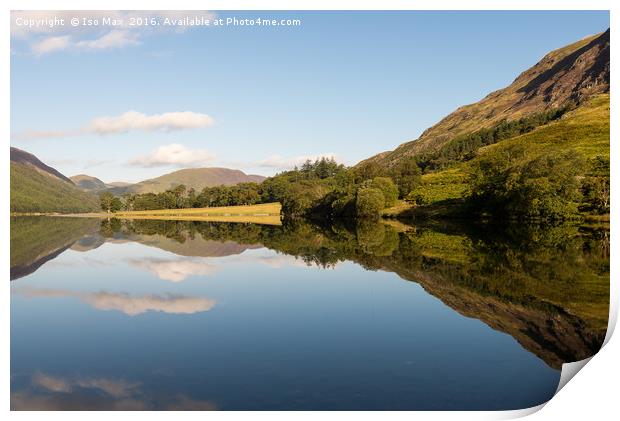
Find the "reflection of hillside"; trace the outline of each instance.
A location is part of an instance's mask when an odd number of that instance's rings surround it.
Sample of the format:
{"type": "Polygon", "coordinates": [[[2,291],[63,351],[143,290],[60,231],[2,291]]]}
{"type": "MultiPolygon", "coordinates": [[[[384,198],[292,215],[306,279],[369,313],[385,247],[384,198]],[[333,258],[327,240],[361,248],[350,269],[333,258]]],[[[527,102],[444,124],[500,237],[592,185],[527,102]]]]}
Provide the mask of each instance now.
{"type": "Polygon", "coordinates": [[[276,227],[245,224],[174,221],[105,220],[100,222],[83,219],[55,218],[53,223],[25,220],[11,225],[11,275],[30,272],[71,245],[80,251],[96,247],[104,240],[110,242],[137,242],[183,256],[186,261],[147,260],[131,262],[136,266],[156,274],[162,279],[178,282],[192,275],[209,273],[213,269],[193,257],[225,256],[238,254],[249,248],[265,247],[327,268],[346,260],[353,261],[368,269],[394,272],[404,279],[417,282],[427,291],[464,316],[476,318],[495,329],[509,334],[525,348],[534,353],[555,369],[563,363],[592,356],[600,347],[606,331],[609,305],[609,228],[565,226],[552,228],[522,227],[515,229],[445,227],[421,228],[393,227],[377,223],[324,227],[303,223],[276,227]]]}
{"type": "Polygon", "coordinates": [[[402,278],[418,282],[425,290],[462,315],[480,320],[492,328],[509,334],[527,350],[534,353],[553,368],[560,369],[562,363],[584,359],[594,354],[601,346],[606,330],[587,323],[578,317],[569,313],[561,307],[548,304],[542,299],[532,298],[530,305],[507,301],[492,295],[485,295],[454,283],[441,272],[436,273],[431,269],[418,270],[399,267],[388,261],[382,269],[395,272],[402,278]]]}
{"type": "Polygon", "coordinates": [[[401,233],[381,224],[368,224],[349,229],[335,227],[320,229],[304,225],[263,243],[267,246],[328,267],[341,260],[352,260],[369,269],[394,272],[404,279],[418,282],[423,288],[462,315],[479,319],[494,329],[510,334],[525,348],[534,353],[554,368],[559,368],[563,362],[576,361],[592,355],[600,348],[606,332],[609,298],[609,229],[579,229],[573,226],[499,233],[474,230],[477,236],[460,231],[444,233],[428,229],[419,229],[401,233]]]}
{"type": "Polygon", "coordinates": [[[72,250],[77,251],[84,252],[92,250],[97,248],[105,243],[105,238],[97,233],[92,235],[86,236],[76,241],[71,247],[72,250]]]}
{"type": "Polygon", "coordinates": [[[10,276],[11,280],[17,279],[32,273],[49,260],[53,259],[84,237],[94,234],[99,230],[100,221],[98,219],[80,218],[21,217],[11,217],[11,230],[10,237],[11,245],[10,276]]]}
{"type": "Polygon", "coordinates": [[[252,245],[240,244],[233,241],[224,241],[206,240],[199,236],[187,240],[182,243],[172,239],[159,235],[142,235],[128,235],[126,239],[132,241],[138,242],[147,246],[151,246],[183,256],[202,257],[221,257],[239,254],[248,249],[260,248],[262,245],[252,245]]]}

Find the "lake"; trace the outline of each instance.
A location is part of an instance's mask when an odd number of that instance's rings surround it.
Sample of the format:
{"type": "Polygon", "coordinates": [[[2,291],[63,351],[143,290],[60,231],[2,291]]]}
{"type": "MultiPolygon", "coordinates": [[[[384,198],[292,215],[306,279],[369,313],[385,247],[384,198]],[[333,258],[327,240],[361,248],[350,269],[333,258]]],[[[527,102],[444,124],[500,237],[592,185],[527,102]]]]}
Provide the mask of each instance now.
{"type": "Polygon", "coordinates": [[[495,227],[438,223],[411,227],[398,222],[324,226],[303,222],[273,226],[246,224],[45,217],[11,217],[11,409],[63,410],[493,410],[532,407],[548,400],[557,388],[562,363],[587,358],[598,351],[606,333],[609,299],[609,226],[586,225],[495,227]]]}

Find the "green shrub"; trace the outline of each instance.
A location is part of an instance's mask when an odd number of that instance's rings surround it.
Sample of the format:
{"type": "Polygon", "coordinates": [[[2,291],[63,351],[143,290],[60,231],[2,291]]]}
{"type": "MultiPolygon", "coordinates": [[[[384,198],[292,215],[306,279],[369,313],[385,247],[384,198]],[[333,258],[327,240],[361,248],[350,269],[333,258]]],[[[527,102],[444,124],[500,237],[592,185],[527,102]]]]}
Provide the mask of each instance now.
{"type": "Polygon", "coordinates": [[[398,187],[395,184],[390,178],[386,177],[375,177],[370,184],[370,187],[375,188],[381,191],[383,195],[384,199],[384,207],[390,207],[394,205],[398,199],[399,193],[398,187]]]}
{"type": "Polygon", "coordinates": [[[356,200],[356,215],[361,218],[378,219],[380,215],[380,211],[384,208],[385,204],[384,196],[381,190],[371,187],[366,188],[362,188],[358,190],[356,200]]]}

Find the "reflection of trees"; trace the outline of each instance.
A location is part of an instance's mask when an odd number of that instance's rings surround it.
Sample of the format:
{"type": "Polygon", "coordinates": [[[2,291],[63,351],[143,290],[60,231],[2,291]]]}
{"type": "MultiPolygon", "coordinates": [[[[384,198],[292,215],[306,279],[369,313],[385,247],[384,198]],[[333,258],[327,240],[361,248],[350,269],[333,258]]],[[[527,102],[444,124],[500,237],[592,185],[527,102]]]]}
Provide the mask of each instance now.
{"type": "MultiPolygon", "coordinates": [[[[183,255],[213,255],[213,241],[247,246],[260,245],[328,269],[345,260],[353,261],[370,270],[384,270],[397,273],[401,278],[418,282],[429,292],[462,314],[480,319],[493,328],[509,333],[524,346],[556,368],[560,363],[590,356],[601,346],[607,324],[609,300],[609,227],[564,225],[556,226],[463,226],[448,224],[421,226],[402,232],[379,222],[356,223],[342,220],[339,224],[322,226],[299,220],[286,222],[283,226],[206,222],[108,219],[100,221],[82,218],[19,218],[11,219],[11,279],[31,272],[86,236],[129,239],[143,242],[151,237],[150,245],[183,255]]],[[[244,248],[232,250],[228,246],[223,255],[241,252],[244,248]]]]}
{"type": "Polygon", "coordinates": [[[422,227],[402,232],[379,222],[345,223],[323,226],[297,220],[281,226],[203,222],[134,220],[105,225],[105,230],[165,236],[180,242],[197,235],[205,240],[232,241],[244,244],[261,244],[273,250],[300,258],[307,263],[329,268],[342,261],[351,260],[370,270],[389,270],[406,279],[418,282],[428,291],[462,314],[480,319],[494,328],[511,334],[524,346],[556,368],[563,362],[591,356],[600,346],[606,329],[609,298],[609,229],[605,227],[582,227],[573,225],[549,226],[493,226],[461,227],[457,225],[434,227],[422,227]]]}

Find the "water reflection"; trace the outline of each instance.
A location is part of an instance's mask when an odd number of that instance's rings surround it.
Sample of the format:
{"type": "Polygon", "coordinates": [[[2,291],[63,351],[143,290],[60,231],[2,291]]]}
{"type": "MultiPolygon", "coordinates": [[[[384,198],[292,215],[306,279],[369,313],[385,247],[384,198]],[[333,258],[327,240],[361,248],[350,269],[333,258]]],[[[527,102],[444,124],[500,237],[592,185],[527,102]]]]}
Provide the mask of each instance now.
{"type": "Polygon", "coordinates": [[[70,378],[50,375],[45,373],[37,372],[30,377],[29,385],[25,388],[11,394],[11,410],[38,410],[42,411],[65,410],[123,410],[127,411],[140,410],[213,410],[217,409],[213,402],[195,400],[183,395],[177,395],[169,397],[154,397],[144,393],[140,382],[134,382],[123,379],[104,378],[100,377],[96,378],[70,378]]]}
{"type": "Polygon", "coordinates": [[[133,296],[126,293],[114,293],[103,291],[92,293],[80,292],[58,289],[13,288],[12,293],[29,298],[43,297],[47,298],[60,297],[76,298],[99,310],[115,310],[130,316],[138,315],[150,311],[155,311],[172,314],[191,314],[199,312],[209,311],[215,305],[215,301],[207,298],[199,297],[190,297],[170,294],[160,295],[153,295],[133,296]]]}
{"type": "MultiPolygon", "coordinates": [[[[434,225],[412,227],[397,222],[323,226],[306,223],[271,226],[225,223],[18,217],[11,220],[11,280],[31,275],[12,284],[13,297],[32,301],[41,298],[76,301],[97,310],[120,313],[138,319],[149,314],[197,316],[209,312],[209,319],[179,321],[176,330],[198,328],[202,335],[214,335],[208,353],[216,352],[213,362],[225,366],[249,355],[239,353],[251,345],[258,354],[246,371],[228,383],[232,390],[201,383],[199,390],[207,394],[196,397],[172,380],[187,367],[176,366],[175,375],[160,384],[171,389],[152,391],[153,379],[115,384],[108,376],[60,376],[42,372],[44,367],[31,367],[25,358],[12,384],[12,407],[82,408],[133,409],[150,408],[311,409],[504,409],[539,403],[553,393],[555,375],[536,365],[492,332],[504,332],[555,371],[564,363],[589,357],[599,350],[606,332],[609,298],[609,226],[510,227],[434,225]],[[304,395],[301,391],[319,393],[309,385],[324,370],[339,377],[341,383],[365,375],[388,394],[357,390],[366,387],[356,380],[349,390],[332,390],[333,396],[304,395]],[[371,342],[330,369],[320,351],[336,359],[341,355],[326,336],[326,329],[345,337],[361,329],[371,342]],[[86,284],[59,280],[55,285],[31,274],[51,268],[57,261],[61,270],[83,270],[84,264],[109,276],[86,284]],[[390,286],[380,273],[393,274],[420,287],[462,317],[448,322],[434,313],[441,310],[425,298],[415,298],[399,286],[390,286]],[[473,350],[469,366],[442,397],[437,391],[449,386],[437,384],[449,358],[463,358],[474,340],[490,348],[473,350]],[[494,397],[494,404],[484,400],[484,393],[498,393],[499,377],[510,375],[475,366],[485,361],[489,367],[502,367],[528,379],[502,387],[515,387],[530,395],[494,397]],[[239,401],[238,384],[268,374],[272,377],[272,394],[251,402],[239,401]],[[300,381],[286,376],[302,369],[293,362],[295,343],[281,342],[297,333],[304,334],[312,353],[296,350],[308,371],[305,386],[292,387],[300,381]],[[391,354],[408,350],[432,359],[424,367],[412,362],[418,355],[409,356],[404,364],[417,373],[387,368],[398,360],[391,354]],[[476,329],[471,338],[459,336],[471,327],[463,316],[481,321],[494,331],[476,329]],[[377,325],[350,317],[360,311],[385,318],[386,324],[377,325]],[[468,395],[467,377],[475,373],[479,383],[478,400],[468,395]],[[501,355],[504,348],[507,360],[488,363],[483,355],[501,355]],[[444,341],[451,341],[445,351],[421,349],[444,341]],[[420,394],[419,398],[393,398],[404,390],[420,394]],[[376,291],[359,302],[358,297],[366,288],[376,291]],[[379,343],[386,348],[379,354],[367,354],[379,343]],[[360,364],[365,357],[365,364],[348,373],[345,365],[360,364]],[[374,365],[386,365],[384,371],[364,372],[374,365]],[[438,380],[423,379],[430,366],[438,380]],[[229,343],[256,339],[238,349],[229,343]],[[268,323],[274,337],[259,332],[266,328],[260,323],[268,323]],[[277,346],[259,359],[261,347],[277,346]],[[408,329],[423,337],[404,339],[408,329]],[[288,334],[284,328],[288,319],[296,324],[288,334]],[[349,323],[344,336],[337,326],[349,323]],[[313,369],[311,364],[323,364],[322,369],[313,369]],[[423,398],[419,388],[432,395],[423,398]],[[328,270],[343,266],[343,272],[328,270]],[[329,323],[319,330],[317,323],[329,323]]],[[[166,333],[196,348],[196,335],[166,333]]],[[[148,319],[147,331],[177,322],[148,319]]],[[[184,360],[177,355],[160,366],[167,370],[184,360]]],[[[45,313],[51,304],[47,300],[39,311],[45,313]]],[[[255,394],[267,393],[257,386],[255,394]]],[[[20,333],[21,324],[11,330],[20,333]]]]}

